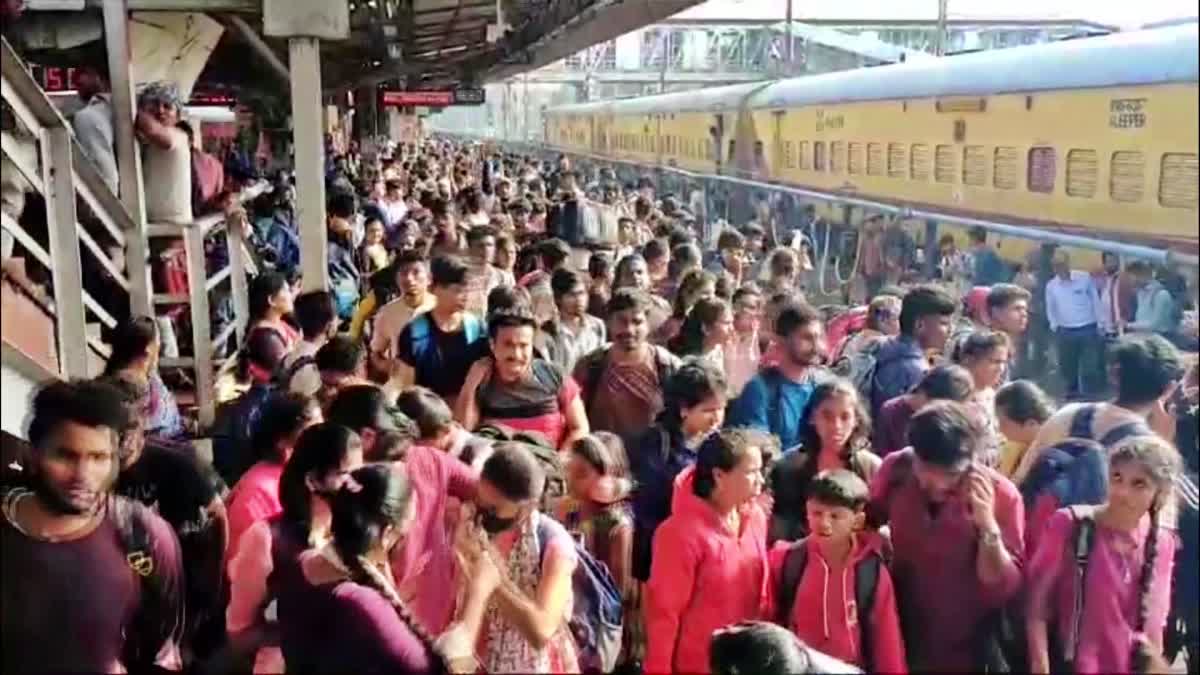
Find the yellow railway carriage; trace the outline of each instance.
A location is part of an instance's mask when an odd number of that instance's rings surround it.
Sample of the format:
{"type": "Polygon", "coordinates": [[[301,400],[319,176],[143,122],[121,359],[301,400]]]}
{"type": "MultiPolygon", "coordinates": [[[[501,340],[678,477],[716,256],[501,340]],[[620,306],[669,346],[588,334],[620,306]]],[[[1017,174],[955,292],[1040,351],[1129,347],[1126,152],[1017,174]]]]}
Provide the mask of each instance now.
{"type": "MultiPolygon", "coordinates": [[[[1198,26],[1192,24],[807,77],[548,109],[546,142],[563,148],[610,158],[708,172],[735,173],[786,185],[989,220],[1197,253],[1199,173],[1198,26]]],[[[1001,249],[1011,258],[1022,254],[1028,245],[1006,240],[1001,249]]]]}

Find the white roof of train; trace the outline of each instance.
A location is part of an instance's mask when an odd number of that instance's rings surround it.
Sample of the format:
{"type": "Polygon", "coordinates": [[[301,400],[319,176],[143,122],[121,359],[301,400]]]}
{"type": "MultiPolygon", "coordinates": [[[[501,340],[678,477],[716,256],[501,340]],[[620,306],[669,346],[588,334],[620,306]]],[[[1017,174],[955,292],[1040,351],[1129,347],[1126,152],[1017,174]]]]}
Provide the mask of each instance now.
{"type": "Polygon", "coordinates": [[[753,108],[791,107],[836,102],[971,95],[1170,82],[1196,82],[1200,73],[1198,24],[1193,24],[990,51],[776,81],[744,84],[613,101],[561,106],[547,110],[551,114],[581,114],[603,112],[620,115],[728,110],[747,104],[753,108]]]}

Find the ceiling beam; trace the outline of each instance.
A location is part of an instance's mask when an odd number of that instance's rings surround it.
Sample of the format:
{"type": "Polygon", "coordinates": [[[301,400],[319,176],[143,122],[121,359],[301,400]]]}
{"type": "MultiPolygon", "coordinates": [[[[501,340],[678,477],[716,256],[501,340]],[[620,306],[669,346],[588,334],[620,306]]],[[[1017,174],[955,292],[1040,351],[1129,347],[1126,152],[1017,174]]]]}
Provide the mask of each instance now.
{"type": "MultiPolygon", "coordinates": [[[[129,11],[168,11],[191,12],[231,13],[262,13],[262,0],[127,0],[129,11]]],[[[102,8],[107,0],[86,0],[86,7],[102,8]]]]}

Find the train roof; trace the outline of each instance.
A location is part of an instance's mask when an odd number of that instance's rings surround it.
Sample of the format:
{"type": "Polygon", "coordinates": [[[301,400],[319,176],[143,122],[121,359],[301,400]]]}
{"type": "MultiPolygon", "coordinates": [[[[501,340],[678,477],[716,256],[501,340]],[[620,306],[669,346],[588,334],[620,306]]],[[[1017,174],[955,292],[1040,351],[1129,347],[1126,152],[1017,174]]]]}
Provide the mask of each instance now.
{"type": "Polygon", "coordinates": [[[735,109],[744,104],[755,109],[793,107],[826,103],[948,96],[963,96],[1032,91],[1139,85],[1172,82],[1197,82],[1200,71],[1197,23],[1027,46],[781,80],[665,94],[618,101],[562,106],[548,110],[552,114],[579,114],[603,111],[615,114],[643,114],[735,109]]]}

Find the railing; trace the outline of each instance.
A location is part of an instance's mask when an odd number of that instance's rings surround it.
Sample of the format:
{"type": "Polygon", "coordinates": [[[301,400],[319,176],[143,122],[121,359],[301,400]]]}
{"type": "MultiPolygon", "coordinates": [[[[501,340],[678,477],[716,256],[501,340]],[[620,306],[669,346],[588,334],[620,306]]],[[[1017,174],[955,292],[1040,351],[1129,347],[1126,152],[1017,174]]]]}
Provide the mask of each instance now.
{"type": "MultiPolygon", "coordinates": [[[[150,224],[143,230],[101,178],[65,120],[31,76],[6,39],[0,38],[0,93],[38,147],[38,158],[32,161],[22,155],[20,133],[0,132],[0,150],[34,191],[45,197],[48,238],[45,248],[10,216],[0,213],[0,226],[51,274],[53,294],[43,305],[55,323],[58,377],[85,378],[98,374],[88,351],[105,360],[110,351],[88,327],[89,316],[104,327],[116,326],[116,318],[83,288],[82,249],[86,249],[127,295],[137,274],[147,278],[148,259],[127,255],[126,269],[121,270],[77,219],[76,202],[79,198],[118,245],[128,245],[129,251],[146,251],[148,237],[182,237],[187,261],[189,291],[186,297],[152,295],[154,307],[187,303],[191,314],[193,357],[182,359],[161,359],[162,367],[189,367],[194,370],[199,423],[202,429],[211,425],[215,411],[215,356],[236,333],[240,345],[248,318],[247,271],[255,273],[241,221],[226,228],[226,215],[221,213],[204,216],[185,226],[150,224]],[[209,293],[227,280],[231,283],[235,321],[212,339],[209,293]],[[207,273],[204,243],[206,235],[225,229],[230,265],[210,277],[207,273]]],[[[270,189],[264,182],[242,191],[235,199],[240,205],[270,189]]]]}
{"type": "MultiPolygon", "coordinates": [[[[964,227],[978,227],[990,232],[1047,244],[1114,253],[1124,258],[1146,260],[1156,264],[1173,265],[1195,269],[1200,267],[1200,256],[1185,254],[1163,249],[1047,230],[901,205],[843,194],[805,189],[729,175],[703,174],[671,166],[613,158],[539,142],[500,141],[503,144],[549,155],[563,154],[602,165],[624,165],[692,181],[703,188],[716,184],[734,185],[768,193],[786,194],[810,202],[820,202],[842,207],[856,207],[871,212],[903,219],[923,220],[932,224],[940,223],[964,227]]],[[[445,133],[449,135],[490,142],[496,140],[460,133],[445,133]]]]}

